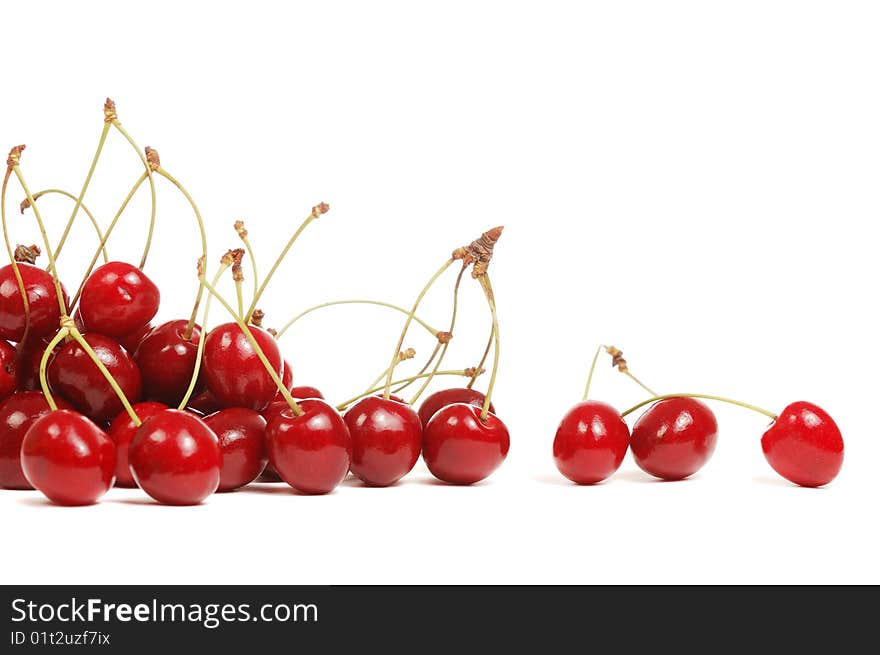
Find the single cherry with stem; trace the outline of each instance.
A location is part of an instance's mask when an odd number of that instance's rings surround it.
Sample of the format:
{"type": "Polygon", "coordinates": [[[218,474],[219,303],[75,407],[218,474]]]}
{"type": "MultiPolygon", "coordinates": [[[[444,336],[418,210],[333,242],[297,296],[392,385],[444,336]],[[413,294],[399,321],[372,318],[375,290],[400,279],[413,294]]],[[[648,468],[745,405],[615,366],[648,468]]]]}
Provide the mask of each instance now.
{"type": "Polygon", "coordinates": [[[132,476],[140,488],[160,503],[171,505],[192,505],[199,504],[216,491],[219,485],[222,460],[222,456],[218,438],[205,422],[189,413],[174,409],[168,409],[146,419],[134,434],[129,449],[129,460],[132,476]]]}
{"type": "MultiPolygon", "coordinates": [[[[554,461],[560,473],[573,482],[584,485],[596,484],[606,479],[618,470],[629,446],[630,432],[620,413],[607,403],[588,399],[591,385],[598,358],[604,346],[599,346],[593,358],[582,400],[567,412],[558,426],[553,444],[554,461]]],[[[621,357],[622,371],[627,368],[621,357]]]]}
{"type": "Polygon", "coordinates": [[[70,410],[60,409],[44,415],[35,420],[26,433],[21,447],[21,465],[25,476],[32,486],[40,491],[53,502],[62,505],[88,505],[96,502],[112,487],[115,477],[115,448],[113,442],[101,429],[85,416],[70,410]]]}
{"type": "MultiPolygon", "coordinates": [[[[198,354],[198,347],[201,337],[201,327],[185,319],[179,319],[163,323],[152,330],[141,342],[134,354],[134,359],[140,369],[143,385],[143,396],[172,405],[178,405],[187,392],[198,354]]],[[[196,392],[201,389],[197,381],[196,392]]]]}
{"type": "Polygon", "coordinates": [[[249,409],[236,407],[222,410],[204,418],[204,423],[218,436],[222,460],[220,480],[218,492],[230,491],[243,487],[257,479],[262,473],[268,461],[266,445],[266,421],[260,414],[249,409]]]}
{"type": "MultiPolygon", "coordinates": [[[[129,464],[129,448],[134,435],[141,425],[134,422],[127,412],[123,411],[112,421],[108,429],[108,435],[116,447],[116,486],[123,487],[133,487],[137,486],[132,476],[129,464]]],[[[148,401],[135,404],[131,407],[141,422],[168,409],[167,405],[157,402],[148,401]]]]}
{"type": "MultiPolygon", "coordinates": [[[[52,411],[44,394],[38,391],[18,391],[0,402],[0,488],[9,489],[31,489],[32,487],[25,477],[21,465],[21,446],[26,432],[36,420],[52,411]]],[[[64,409],[73,409],[66,401],[58,398],[57,407],[64,409]]]]}

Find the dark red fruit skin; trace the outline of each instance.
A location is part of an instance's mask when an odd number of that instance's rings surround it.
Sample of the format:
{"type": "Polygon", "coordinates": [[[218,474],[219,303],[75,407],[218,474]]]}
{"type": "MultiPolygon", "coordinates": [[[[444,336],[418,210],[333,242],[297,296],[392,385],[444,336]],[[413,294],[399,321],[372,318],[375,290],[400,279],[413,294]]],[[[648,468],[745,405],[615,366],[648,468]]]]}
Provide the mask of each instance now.
{"type": "MultiPolygon", "coordinates": [[[[116,447],[116,487],[133,487],[137,486],[131,474],[128,455],[130,443],[139,426],[134,423],[127,411],[123,410],[111,423],[108,430],[108,435],[116,447]]],[[[136,403],[131,407],[142,422],[170,408],[166,405],[158,402],[148,402],[136,403]]]]}
{"type": "Polygon", "coordinates": [[[129,461],[132,474],[139,487],[160,503],[172,505],[193,505],[199,503],[216,491],[219,485],[222,460],[218,438],[202,420],[189,413],[173,409],[169,409],[147,419],[136,432],[129,447],[129,461]]]}
{"type": "Polygon", "coordinates": [[[369,486],[389,486],[398,481],[412,469],[419,457],[422,443],[422,426],[417,414],[407,405],[393,400],[373,396],[362,399],[349,408],[343,417],[352,437],[352,451],[351,472],[369,486]]]}
{"type": "MultiPolygon", "coordinates": [[[[42,338],[30,339],[24,344],[18,344],[17,349],[16,370],[17,386],[19,390],[42,390],[39,378],[39,369],[43,353],[49,344],[49,340],[42,338]]],[[[60,348],[59,344],[50,355],[47,364],[47,368],[60,348]]]]}
{"type": "MultiPolygon", "coordinates": [[[[266,408],[278,392],[276,384],[266,370],[245,334],[236,323],[226,323],[216,327],[207,335],[204,348],[204,362],[205,380],[210,390],[223,407],[245,407],[259,412],[266,408]]],[[[270,334],[260,328],[249,326],[250,331],[277,375],[282,375],[283,361],[276,341],[270,334]]]]}
{"type": "Polygon", "coordinates": [[[558,426],[553,445],[553,454],[556,465],[561,474],[575,483],[585,485],[594,484],[605,480],[618,470],[629,446],[630,436],[629,428],[620,415],[613,407],[601,401],[587,400],[577,404],[567,412],[558,426]]]}
{"type": "Polygon", "coordinates": [[[218,492],[229,491],[245,486],[258,478],[265,468],[268,458],[266,447],[266,420],[258,413],[245,408],[227,408],[202,419],[218,438],[221,451],[222,463],[218,492]]]}
{"type": "MultiPolygon", "coordinates": [[[[104,376],[85,351],[76,341],[70,341],[61,348],[55,356],[48,370],[48,375],[51,389],[66,398],[79,410],[98,423],[106,423],[118,415],[123,409],[122,403],[104,376]]],[[[112,337],[91,333],[83,336],[116,381],[130,403],[137,403],[141,397],[141,379],[139,370],[129,354],[112,337]]]]}
{"type": "MultiPolygon", "coordinates": [[[[167,322],[160,325],[142,340],[133,357],[141,372],[144,397],[175,405],[179,403],[188,389],[196,362],[198,345],[201,337],[201,328],[195,324],[189,339],[183,339],[189,321],[181,319],[167,322]]],[[[195,391],[198,394],[203,386],[197,383],[195,391]]],[[[200,379],[204,376],[200,370],[200,379]]]]}
{"type": "Polygon", "coordinates": [[[289,408],[275,414],[267,425],[267,442],[270,460],[275,471],[290,486],[305,494],[326,494],[335,489],[348,473],[352,451],[352,440],[345,422],[337,410],[321,399],[305,399],[298,404],[305,414],[298,416],[289,408]]]}
{"type": "Polygon", "coordinates": [[[152,323],[148,323],[130,333],[117,338],[119,342],[133,357],[143,340],[156,328],[152,323]]]}
{"type": "MultiPolygon", "coordinates": [[[[323,394],[316,388],[308,386],[300,386],[290,388],[291,396],[296,400],[300,400],[313,398],[318,399],[324,399],[323,394]]],[[[268,421],[278,412],[289,409],[288,402],[279,393],[269,406],[262,413],[263,417],[268,421]]],[[[270,461],[257,481],[267,483],[272,483],[283,482],[282,478],[277,474],[270,461]]]]}
{"type": "MultiPolygon", "coordinates": [[[[442,408],[455,403],[463,403],[470,404],[481,409],[485,401],[485,395],[481,392],[473,389],[463,388],[451,388],[440,390],[431,394],[424,399],[419,407],[418,414],[424,428],[434,414],[442,408]]],[[[489,411],[494,414],[496,409],[490,402],[489,411]]]]}
{"type": "MultiPolygon", "coordinates": [[[[24,263],[17,263],[19,268],[28,298],[30,314],[30,323],[27,338],[37,338],[48,335],[59,328],[60,318],[60,310],[53,280],[50,274],[40,267],[24,263]]],[[[17,279],[12,265],[7,265],[0,268],[0,339],[16,342],[20,342],[24,336],[26,324],[24,307],[17,279]]],[[[62,292],[66,306],[69,300],[62,284],[62,292]]]]}
{"type": "Polygon", "coordinates": [[[289,390],[293,387],[293,379],[292,368],[288,360],[284,359],[283,362],[283,369],[281,378],[284,386],[289,390]]]}
{"type": "Polygon", "coordinates": [[[209,390],[206,389],[200,393],[191,397],[186,407],[186,411],[190,411],[200,416],[205,416],[216,412],[222,409],[221,405],[209,390]]]}
{"type": "Polygon", "coordinates": [[[485,423],[480,420],[481,408],[465,403],[456,403],[440,409],[430,420],[423,434],[423,457],[431,473],[440,480],[451,484],[470,485],[485,479],[501,465],[509,452],[510,442],[509,433],[504,423],[492,413],[488,414],[485,423]]]}
{"type": "Polygon", "coordinates": [[[715,449],[717,438],[717,422],[713,413],[704,403],[692,398],[677,397],[659,401],[642,414],[633,427],[630,445],[636,463],[646,472],[659,478],[672,481],[684,479],[695,473],[708,461],[715,449]]]}
{"type": "Polygon", "coordinates": [[[16,390],[18,385],[17,376],[17,354],[15,348],[6,341],[0,340],[0,399],[6,398],[16,390]]]}
{"type": "Polygon", "coordinates": [[[130,334],[147,324],[155,315],[159,309],[160,295],[158,287],[138,268],[125,262],[113,261],[96,268],[89,277],[82,289],[79,308],[85,330],[113,337],[122,337],[130,334]]]}
{"type": "MultiPolygon", "coordinates": [[[[21,445],[27,430],[38,419],[51,411],[43,393],[35,391],[22,391],[14,394],[0,402],[0,488],[9,489],[33,489],[21,469],[21,445]]],[[[60,398],[55,398],[58,409],[73,409],[68,403],[60,398]]]]}
{"type": "Polygon", "coordinates": [[[62,505],[86,505],[95,503],[113,486],[115,470],[115,448],[113,443],[101,429],[86,417],[74,411],[61,409],[44,415],[33,422],[24,437],[21,452],[21,465],[27,480],[53,502],[62,505]]]}
{"type": "Polygon", "coordinates": [[[837,475],[842,467],[844,456],[844,443],[841,432],[835,422],[825,411],[814,404],[804,401],[798,401],[787,406],[764,434],[761,441],[765,457],[776,472],[795,484],[806,487],[818,487],[830,483],[837,475]]]}

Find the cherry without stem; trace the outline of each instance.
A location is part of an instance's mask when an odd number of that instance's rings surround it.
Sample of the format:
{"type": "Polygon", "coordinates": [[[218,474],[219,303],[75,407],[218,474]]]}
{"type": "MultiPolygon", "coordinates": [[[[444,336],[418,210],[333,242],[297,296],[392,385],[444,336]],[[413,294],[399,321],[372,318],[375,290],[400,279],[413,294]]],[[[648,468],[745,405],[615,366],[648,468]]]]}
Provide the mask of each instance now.
{"type": "Polygon", "coordinates": [[[630,436],[629,428],[618,411],[606,403],[593,400],[585,400],[570,409],[559,424],[553,444],[553,456],[557,467],[564,476],[575,483],[585,485],[594,484],[605,480],[618,470],[629,446],[630,436]]]}
{"type": "Polygon", "coordinates": [[[818,487],[830,483],[837,475],[842,467],[844,455],[844,442],[839,428],[827,412],[812,403],[799,401],[787,406],[762,437],[762,448],[766,459],[778,474],[795,484],[806,487],[818,487]]]}
{"type": "Polygon", "coordinates": [[[713,413],[706,404],[694,398],[684,397],[673,397],[656,402],[638,418],[632,430],[631,447],[635,461],[646,472],[659,478],[672,481],[684,479],[692,475],[705,465],[714,451],[717,440],[717,422],[713,413]]]}
{"type": "Polygon", "coordinates": [[[336,409],[320,399],[306,399],[298,403],[304,414],[297,416],[289,409],[275,413],[267,426],[267,441],[270,459],[274,469],[285,482],[302,493],[313,494],[325,494],[335,489],[348,473],[352,452],[352,440],[347,425],[336,409]]]}
{"type": "MultiPolygon", "coordinates": [[[[266,370],[247,337],[237,323],[231,322],[216,326],[205,338],[204,355],[205,381],[215,398],[225,407],[245,407],[260,412],[269,405],[278,391],[276,384],[266,370]]],[[[248,326],[251,334],[278,375],[283,374],[283,362],[276,340],[268,333],[260,328],[248,326]]]]}
{"type": "Polygon", "coordinates": [[[136,432],[129,447],[129,459],[132,475],[139,487],[160,503],[172,505],[193,505],[201,502],[217,490],[219,485],[222,460],[218,438],[202,420],[187,412],[169,409],[147,419],[136,432]]]}
{"type": "MultiPolygon", "coordinates": [[[[176,406],[180,402],[188,388],[197,358],[197,350],[201,335],[201,328],[194,324],[188,339],[185,334],[190,321],[181,319],[164,323],[155,328],[143,339],[134,355],[134,359],[141,372],[143,387],[143,396],[176,406]]],[[[203,385],[197,383],[196,392],[200,392],[203,385]]]]}
{"type": "Polygon", "coordinates": [[[483,420],[480,408],[467,403],[456,403],[442,408],[432,417],[424,431],[423,442],[423,457],[431,473],[439,479],[450,484],[469,485],[483,480],[500,467],[509,452],[510,442],[509,433],[504,423],[491,412],[483,420]]]}
{"type": "MultiPolygon", "coordinates": [[[[116,447],[116,486],[123,487],[137,487],[136,483],[131,473],[129,463],[129,449],[131,441],[139,427],[133,420],[127,411],[123,411],[113,420],[108,429],[108,435],[116,447]]],[[[135,404],[131,408],[142,422],[168,409],[168,406],[162,403],[149,401],[135,404]]]]}
{"type": "MultiPolygon", "coordinates": [[[[79,343],[71,341],[62,347],[54,357],[48,370],[51,389],[64,397],[90,418],[100,423],[110,421],[123,410],[122,402],[107,380],[79,343]]],[[[118,342],[107,336],[91,333],[82,336],[116,381],[131,404],[141,399],[141,377],[137,366],[131,357],[118,342]]]]}
{"type": "Polygon", "coordinates": [[[21,462],[25,476],[31,484],[53,502],[63,505],[87,505],[97,502],[113,484],[115,476],[115,448],[113,443],[101,429],[86,417],[76,412],[62,409],[41,416],[29,428],[22,443],[21,462]]]}
{"type": "Polygon", "coordinates": [[[369,486],[389,486],[401,479],[412,469],[418,459],[422,444],[422,426],[417,414],[408,405],[388,399],[370,396],[362,399],[353,405],[343,416],[352,438],[352,451],[351,472],[369,486]]]}
{"type": "Polygon", "coordinates": [[[220,479],[218,491],[231,491],[247,485],[257,479],[263,471],[268,460],[266,445],[266,420],[257,412],[244,408],[228,408],[203,418],[204,422],[218,437],[222,459],[220,479]]]}
{"type": "MultiPolygon", "coordinates": [[[[21,466],[21,446],[26,432],[36,420],[52,411],[43,393],[36,391],[19,391],[0,402],[0,488],[11,489],[32,489],[31,484],[27,481],[21,466]]],[[[73,409],[68,403],[60,398],[56,398],[56,404],[61,409],[73,409]]]]}
{"type": "MultiPolygon", "coordinates": [[[[25,335],[26,325],[29,338],[37,338],[45,336],[58,329],[60,318],[60,310],[56,290],[52,276],[42,268],[27,263],[18,263],[18,268],[27,294],[30,320],[28,324],[19,284],[12,265],[7,265],[0,268],[0,338],[14,342],[20,342],[25,335]]],[[[69,301],[66,290],[61,286],[65,306],[69,301]]]]}
{"type": "Polygon", "coordinates": [[[83,287],[79,307],[85,330],[113,337],[121,337],[129,335],[145,325],[154,317],[158,310],[160,299],[159,289],[139,268],[125,262],[114,261],[103,265],[94,270],[83,287]]]}

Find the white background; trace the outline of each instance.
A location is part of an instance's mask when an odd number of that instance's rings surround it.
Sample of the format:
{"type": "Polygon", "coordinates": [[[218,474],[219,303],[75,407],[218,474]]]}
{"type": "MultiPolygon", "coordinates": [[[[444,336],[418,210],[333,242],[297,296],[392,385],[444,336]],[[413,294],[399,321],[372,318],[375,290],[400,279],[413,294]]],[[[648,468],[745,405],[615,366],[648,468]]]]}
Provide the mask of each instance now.
{"type": "MultiPolygon", "coordinates": [[[[270,326],[321,300],[365,296],[407,304],[450,251],[496,223],[507,225],[491,268],[500,312],[503,351],[495,405],[513,435],[510,457],[490,481],[469,489],[435,485],[422,465],[397,487],[370,490],[348,482],[326,498],[301,497],[279,487],[215,496],[196,508],[157,507],[138,492],[113,490],[96,506],[74,510],[49,506],[37,492],[0,492],[0,580],[9,583],[307,583],[880,582],[876,502],[878,326],[876,231],[880,172],[879,9],[872,2],[446,2],[431,9],[411,3],[204,3],[17,3],[0,9],[4,38],[0,146],[28,143],[22,166],[32,190],[57,185],[77,192],[98,141],[105,95],[117,100],[120,118],[140,144],[158,148],[165,168],[188,185],[209,223],[212,260],[237,243],[231,223],[245,217],[265,271],[286,238],[318,200],[333,209],[302,236],[262,304],[270,326]],[[847,443],[841,476],[825,490],[796,489],[776,476],[760,454],[764,417],[719,405],[720,443],[712,460],[693,480],[655,483],[628,459],[614,478],[591,489],[570,485],[557,474],[550,453],[556,423],[580,395],[589,359],[600,341],[623,347],[634,373],[661,390],[725,393],[778,411],[795,399],[816,401],[836,418],[847,443]]],[[[361,390],[389,360],[402,317],[379,310],[346,307],[304,318],[282,341],[297,378],[338,400],[361,390]]],[[[157,237],[147,270],[163,290],[162,320],[188,316],[195,285],[196,233],[187,207],[169,185],[160,183],[157,237]]],[[[86,202],[105,225],[142,169],[131,148],[112,134],[86,202]]],[[[461,323],[447,361],[455,368],[475,364],[490,326],[478,285],[469,280],[463,289],[461,323]]],[[[109,244],[115,258],[139,259],[148,212],[147,193],[141,192],[109,244]]],[[[83,216],[59,263],[68,288],[75,289],[95,245],[83,216]]],[[[623,409],[643,396],[603,360],[593,393],[623,409]]],[[[32,215],[18,216],[19,191],[14,184],[8,201],[14,241],[38,240],[32,215]]],[[[439,327],[448,320],[451,274],[426,301],[424,316],[439,327]]],[[[45,199],[42,207],[55,239],[70,212],[70,202],[45,199]]],[[[416,331],[407,341],[425,355],[432,342],[416,331]]]]}

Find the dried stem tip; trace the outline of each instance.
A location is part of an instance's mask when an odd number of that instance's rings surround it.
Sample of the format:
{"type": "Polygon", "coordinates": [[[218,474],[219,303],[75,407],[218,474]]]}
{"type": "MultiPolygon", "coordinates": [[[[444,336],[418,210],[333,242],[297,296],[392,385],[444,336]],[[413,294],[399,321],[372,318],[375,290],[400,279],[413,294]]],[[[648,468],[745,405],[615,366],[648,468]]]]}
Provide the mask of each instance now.
{"type": "Polygon", "coordinates": [[[444,345],[449,343],[453,336],[451,332],[441,331],[437,333],[436,337],[439,343],[444,345]]]}
{"type": "Polygon", "coordinates": [[[628,368],[627,363],[623,356],[622,351],[613,346],[606,346],[605,350],[612,358],[612,367],[616,367],[622,373],[628,373],[628,368]]]}
{"type": "Polygon", "coordinates": [[[206,265],[205,256],[203,255],[198,258],[197,263],[197,273],[199,278],[204,278],[206,270],[206,265]]]}
{"type": "Polygon", "coordinates": [[[276,329],[272,328],[267,328],[266,331],[268,333],[274,338],[277,338],[278,332],[276,329]]]}
{"type": "Polygon", "coordinates": [[[485,373],[485,368],[479,368],[479,370],[475,367],[469,367],[464,370],[464,376],[474,378],[485,373]]]}
{"type": "Polygon", "coordinates": [[[21,263],[35,264],[37,257],[41,254],[41,250],[37,245],[33,244],[29,246],[18,244],[15,249],[14,256],[15,261],[21,263]]]}
{"type": "Polygon", "coordinates": [[[230,249],[221,257],[220,262],[222,266],[226,267],[233,266],[235,259],[235,250],[230,249]]]}
{"type": "Polygon", "coordinates": [[[477,239],[473,241],[468,245],[460,247],[453,251],[452,258],[456,260],[462,260],[465,265],[473,264],[472,277],[476,279],[486,275],[493,254],[494,246],[500,237],[503,230],[503,226],[497,226],[485,232],[477,239]]]}
{"type": "Polygon", "coordinates": [[[105,123],[111,123],[117,120],[117,115],[115,102],[111,98],[106,98],[103,109],[104,113],[104,117],[105,123]]]}
{"type": "Polygon", "coordinates": [[[248,232],[244,225],[244,222],[241,220],[237,220],[234,224],[234,228],[238,235],[243,241],[248,237],[248,232]]]}
{"type": "Polygon", "coordinates": [[[159,153],[154,149],[148,146],[145,149],[145,156],[148,165],[150,169],[154,172],[158,170],[161,167],[159,153]]]}
{"type": "Polygon", "coordinates": [[[242,262],[245,251],[241,247],[230,251],[233,259],[232,272],[233,280],[237,282],[243,281],[244,279],[242,268],[242,262]]]}
{"type": "Polygon", "coordinates": [[[21,144],[13,147],[10,151],[7,160],[7,167],[11,169],[19,164],[20,160],[21,154],[26,148],[25,144],[21,144]]]}
{"type": "Polygon", "coordinates": [[[410,347],[403,351],[399,352],[398,356],[398,360],[401,361],[412,359],[416,356],[416,350],[410,347]]]}
{"type": "Polygon", "coordinates": [[[262,322],[266,314],[260,309],[255,309],[251,317],[251,324],[257,327],[262,327],[262,322]]]}
{"type": "Polygon", "coordinates": [[[329,211],[330,207],[327,203],[322,202],[312,208],[312,217],[316,219],[329,211]]]}

